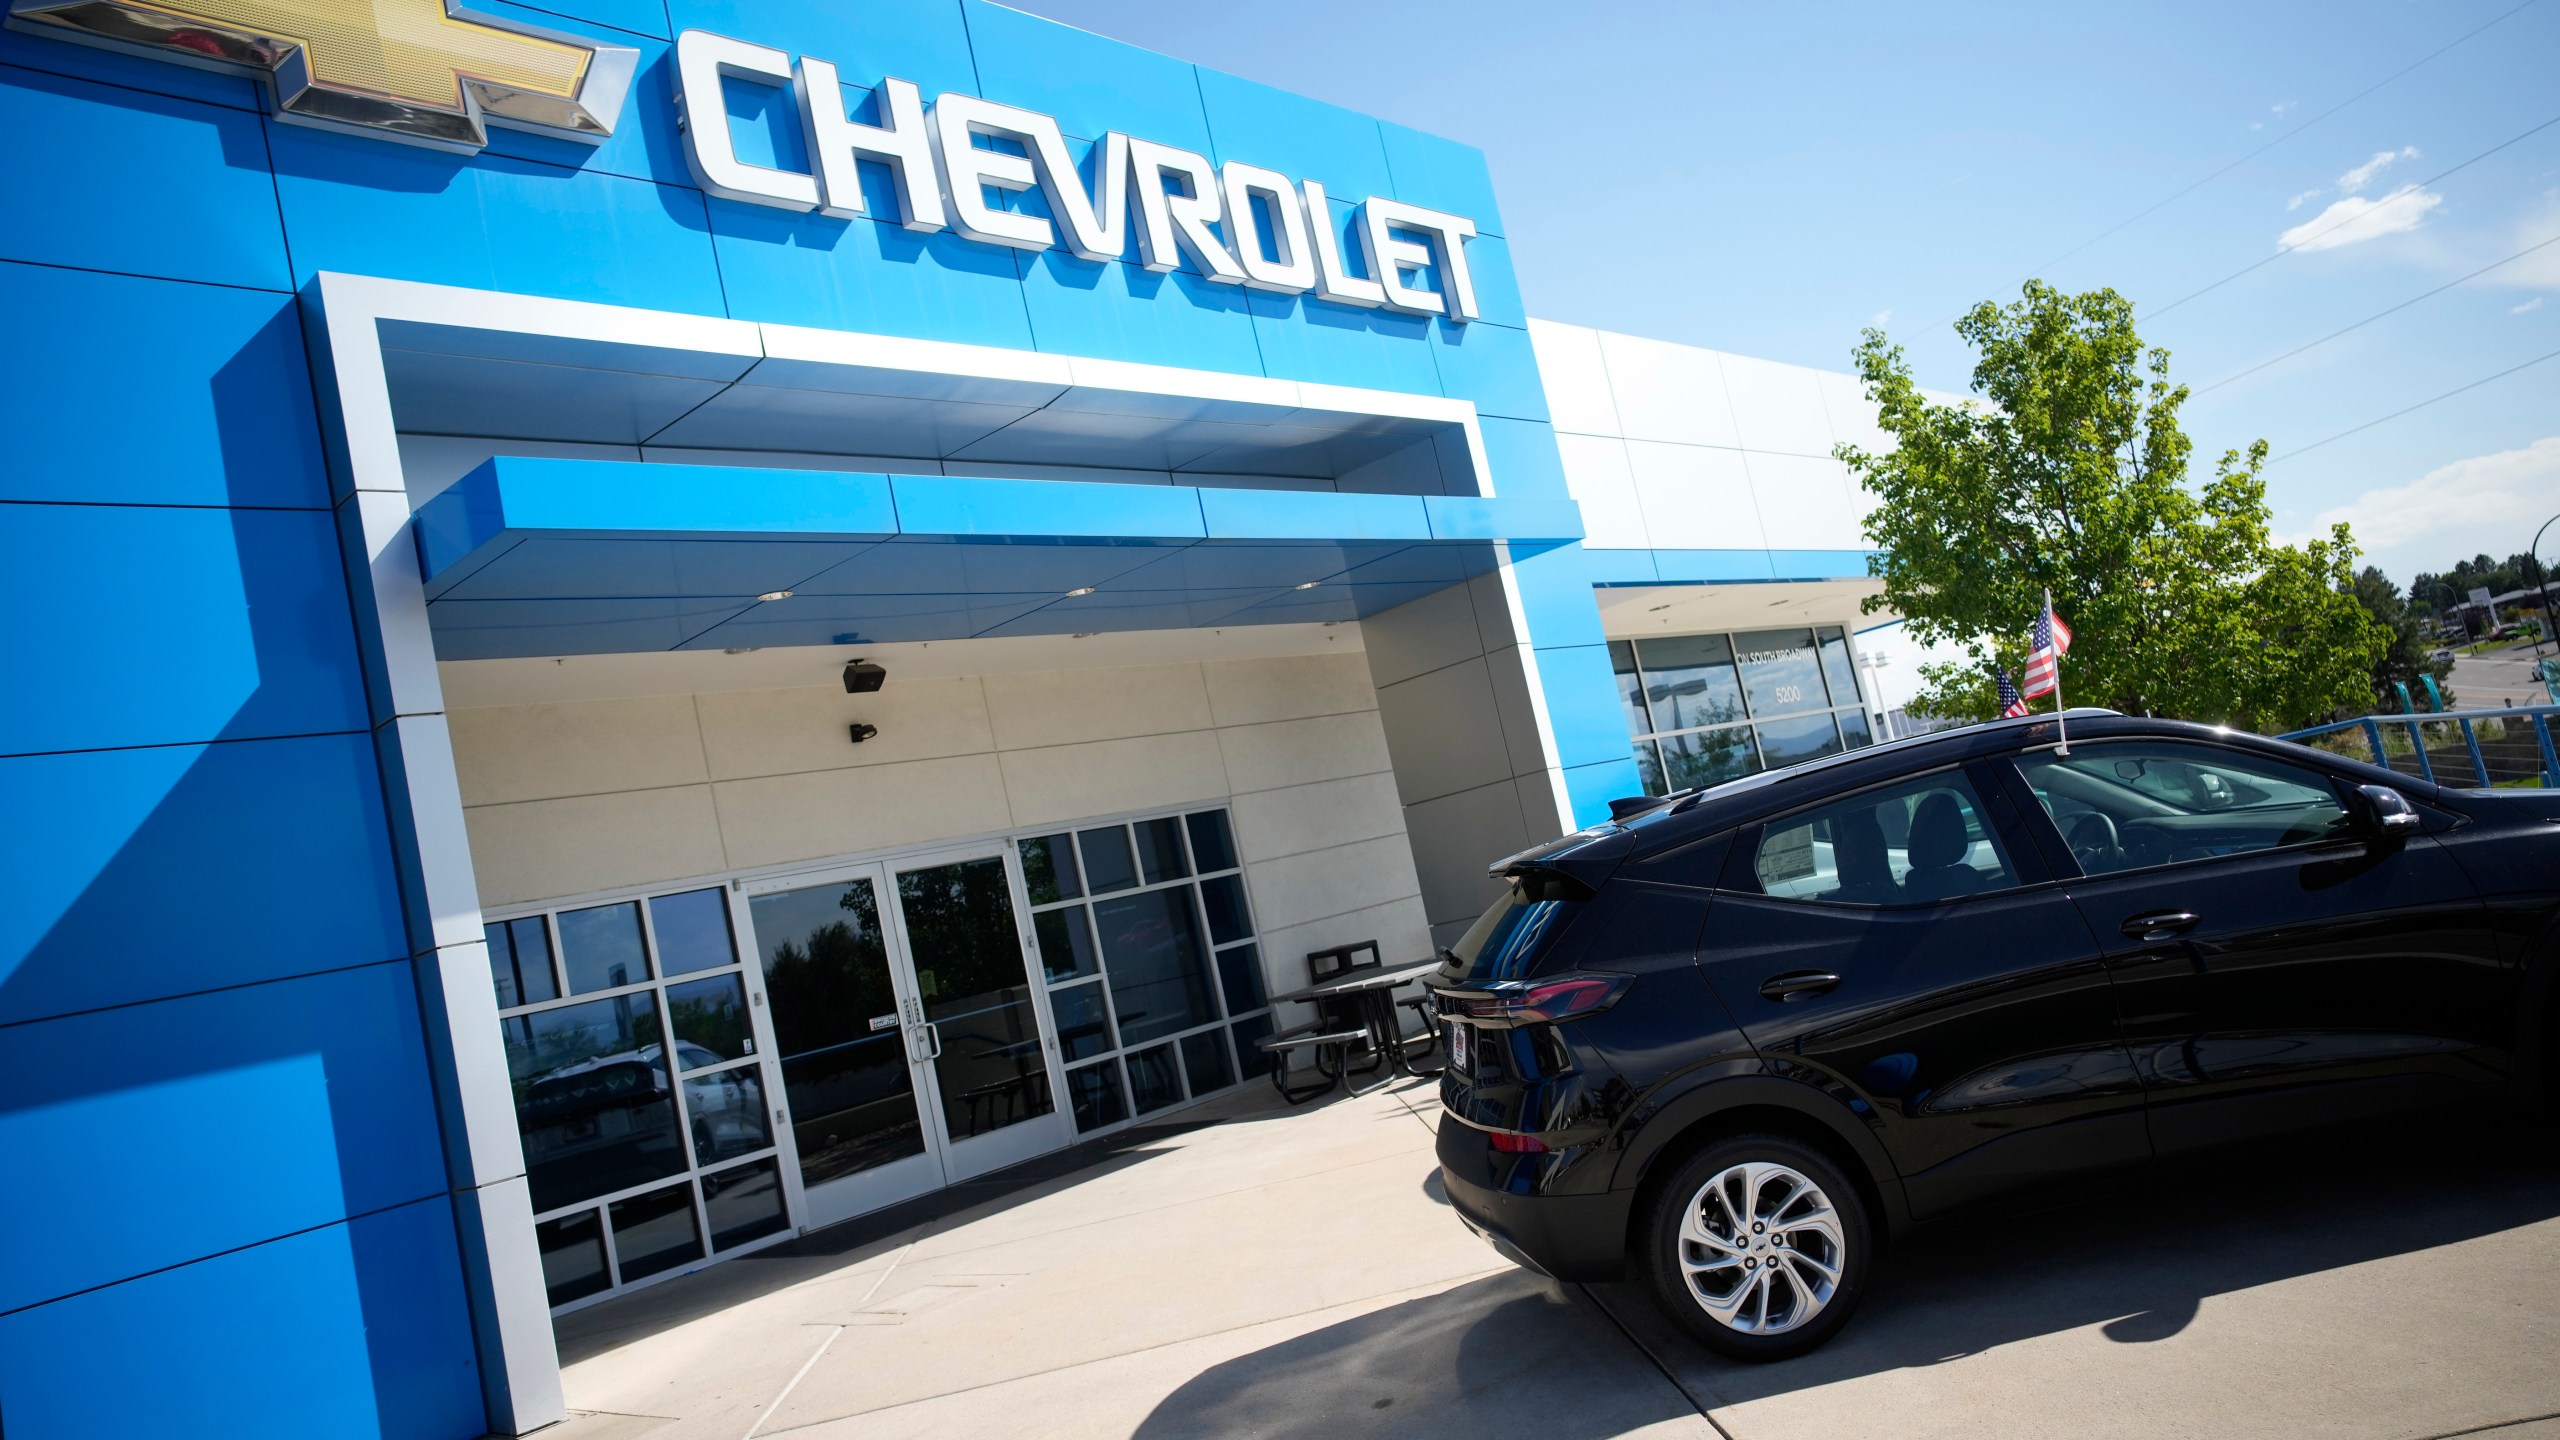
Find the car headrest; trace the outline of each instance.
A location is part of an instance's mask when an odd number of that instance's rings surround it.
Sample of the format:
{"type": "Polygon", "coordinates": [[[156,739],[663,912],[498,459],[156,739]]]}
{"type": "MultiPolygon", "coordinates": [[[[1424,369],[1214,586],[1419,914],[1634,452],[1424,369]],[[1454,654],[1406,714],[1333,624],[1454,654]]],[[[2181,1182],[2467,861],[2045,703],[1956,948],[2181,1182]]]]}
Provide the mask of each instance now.
{"type": "Polygon", "coordinates": [[[1941,790],[1925,796],[1914,811],[1906,850],[1913,869],[1934,869],[1959,864],[1972,844],[1967,834],[1961,804],[1952,793],[1941,790]]]}

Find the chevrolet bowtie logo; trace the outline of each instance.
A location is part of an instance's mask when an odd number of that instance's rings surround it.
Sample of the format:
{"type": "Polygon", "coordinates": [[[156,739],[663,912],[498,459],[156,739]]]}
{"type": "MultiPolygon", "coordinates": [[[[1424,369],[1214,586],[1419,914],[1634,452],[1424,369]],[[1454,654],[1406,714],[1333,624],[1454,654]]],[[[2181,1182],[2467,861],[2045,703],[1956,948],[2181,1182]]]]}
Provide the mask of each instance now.
{"type": "Polygon", "coordinates": [[[279,118],[468,152],[485,145],[487,123],[594,142],[610,135],[636,63],[636,50],[467,13],[440,0],[182,0],[175,4],[136,0],[10,0],[9,23],[13,28],[260,78],[270,84],[279,118]]]}

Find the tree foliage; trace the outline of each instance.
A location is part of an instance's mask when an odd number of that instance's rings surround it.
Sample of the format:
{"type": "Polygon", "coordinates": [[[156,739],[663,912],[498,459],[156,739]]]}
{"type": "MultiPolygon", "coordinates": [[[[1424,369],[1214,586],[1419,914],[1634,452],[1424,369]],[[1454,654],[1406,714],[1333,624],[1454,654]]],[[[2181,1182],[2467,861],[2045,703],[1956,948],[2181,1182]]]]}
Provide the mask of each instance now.
{"type": "Polygon", "coordinates": [[[2386,647],[2376,659],[2371,672],[2371,709],[2384,714],[2402,709],[2399,686],[2407,686],[2413,703],[2425,707],[2421,676],[2434,676],[2448,708],[2455,703],[2449,683],[2452,662],[2430,660],[2431,645],[2422,627],[2423,610],[2409,603],[2379,567],[2365,566],[2356,576],[2354,590],[2358,601],[2388,637],[2386,647]]]}
{"type": "Polygon", "coordinates": [[[1878,499],[1864,526],[1884,588],[1865,608],[1902,614],[1919,642],[1962,646],[1972,663],[1924,666],[1929,687],[1912,709],[1974,720],[1995,714],[1991,664],[2021,670],[2027,635],[2047,587],[2078,638],[2061,672],[2067,702],[2271,730],[2302,726],[2364,703],[2374,662],[2389,641],[2352,594],[2354,545],[2346,525],[2297,547],[2273,541],[2263,483],[2264,441],[2224,455],[2202,485],[2189,484],[2190,443],[2178,421],[2188,390],[2168,382],[2168,352],[2141,344],[2128,300],[2106,288],[2072,296],[2032,280],[2014,305],[1979,304],[1955,325],[1977,354],[1972,401],[1939,404],[1918,391],[1901,349],[1870,328],[1855,353],[1858,371],[1896,448],[1879,454],[1844,445],[1835,452],[1878,499]]]}

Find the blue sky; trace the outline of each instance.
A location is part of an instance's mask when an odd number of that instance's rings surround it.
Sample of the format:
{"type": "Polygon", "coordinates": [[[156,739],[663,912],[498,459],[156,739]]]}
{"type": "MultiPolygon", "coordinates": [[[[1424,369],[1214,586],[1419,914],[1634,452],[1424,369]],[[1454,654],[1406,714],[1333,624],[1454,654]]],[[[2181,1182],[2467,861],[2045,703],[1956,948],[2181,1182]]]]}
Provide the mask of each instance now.
{"type": "MultiPolygon", "coordinates": [[[[1944,322],[1974,300],[2011,297],[2030,274],[2073,289],[2112,285],[2151,311],[2276,253],[2290,230],[2297,249],[2141,325],[2186,384],[2203,387],[2560,234],[2560,124],[2516,138],[2560,113],[2560,0],[2408,3],[1995,7],[1521,4],[1511,0],[1306,0],[1286,6],[1168,5],[1159,0],[1015,0],[1054,19],[1476,144],[1488,152],[1531,314],[1841,370],[1861,327],[1881,319],[1929,386],[1965,389],[1971,359],[1944,322]],[[2385,78],[2502,14],[2507,18],[2393,80],[2385,78]],[[2400,192],[2508,140],[2507,147],[2419,190],[2400,192]],[[2233,168],[2128,225],[2122,223],[2227,166],[2233,168]]],[[[2289,537],[2347,518],[2370,557],[2400,581],[2481,550],[2511,554],[2560,503],[2560,357],[2271,466],[2276,526],[2289,537]]],[[[2264,436],[2278,456],[2560,348],[2560,243],[2191,400],[2186,419],[2201,458],[2264,436]]],[[[2560,563],[2560,524],[2544,554],[2560,563]]]]}

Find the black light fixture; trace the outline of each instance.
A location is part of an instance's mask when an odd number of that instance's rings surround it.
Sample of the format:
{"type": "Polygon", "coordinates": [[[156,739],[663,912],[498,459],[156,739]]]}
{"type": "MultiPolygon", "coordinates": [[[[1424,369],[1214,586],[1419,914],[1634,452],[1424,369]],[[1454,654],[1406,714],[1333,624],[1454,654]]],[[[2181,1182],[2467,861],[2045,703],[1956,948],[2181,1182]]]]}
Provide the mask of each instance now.
{"type": "Polygon", "coordinates": [[[880,691],[885,681],[886,672],[883,666],[858,658],[847,663],[843,672],[843,681],[846,692],[852,694],[862,694],[880,691]]]}
{"type": "Polygon", "coordinates": [[[849,732],[851,743],[859,744],[875,736],[878,732],[877,727],[868,723],[855,722],[849,725],[849,732]]]}

